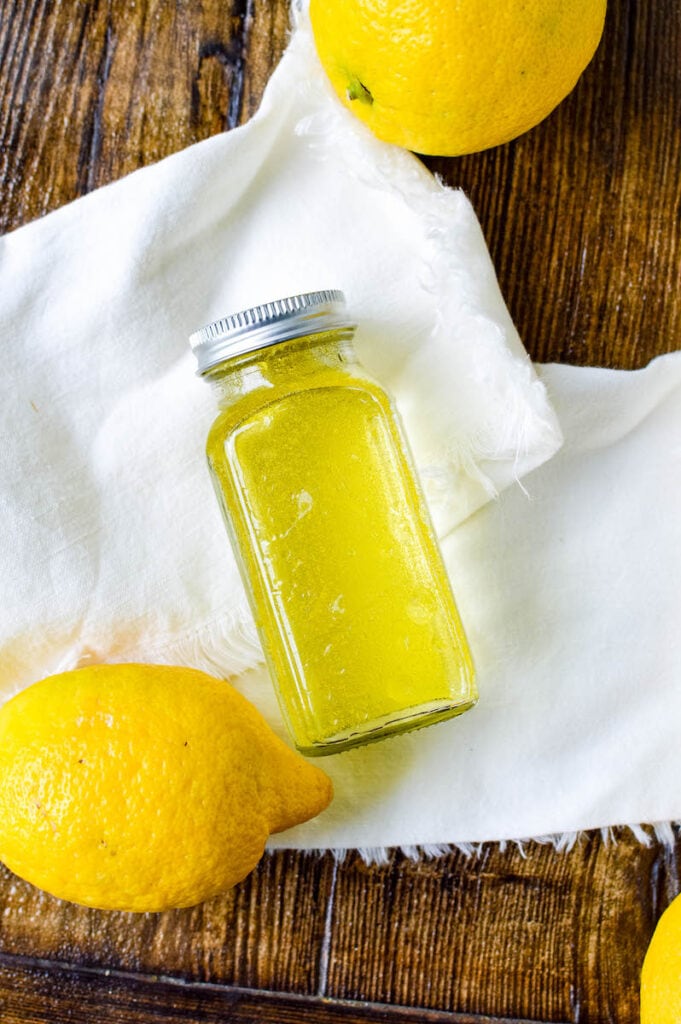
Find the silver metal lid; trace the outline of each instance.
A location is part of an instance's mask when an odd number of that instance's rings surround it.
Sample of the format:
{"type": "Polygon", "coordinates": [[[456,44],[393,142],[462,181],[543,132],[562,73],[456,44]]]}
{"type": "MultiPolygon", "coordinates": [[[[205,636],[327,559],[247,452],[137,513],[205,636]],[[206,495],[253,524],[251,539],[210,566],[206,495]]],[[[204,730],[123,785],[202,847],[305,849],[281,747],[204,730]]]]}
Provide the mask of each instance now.
{"type": "Polygon", "coordinates": [[[323,290],[295,295],[265,303],[224,317],[202,327],[190,336],[190,344],[197,360],[197,375],[203,375],[226,359],[298,337],[339,328],[353,328],[357,325],[346,314],[344,293],[338,290],[323,290]]]}

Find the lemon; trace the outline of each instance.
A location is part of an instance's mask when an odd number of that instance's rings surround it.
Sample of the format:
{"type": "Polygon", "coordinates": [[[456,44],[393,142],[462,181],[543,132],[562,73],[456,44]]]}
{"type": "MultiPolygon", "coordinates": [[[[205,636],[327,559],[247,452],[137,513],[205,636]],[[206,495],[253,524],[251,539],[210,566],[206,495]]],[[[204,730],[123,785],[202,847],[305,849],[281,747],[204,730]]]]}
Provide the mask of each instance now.
{"type": "Polygon", "coordinates": [[[681,1024],[681,896],[678,896],[670,905],[659,920],[644,960],[641,979],[641,999],[640,1016],[641,1024],[681,1024]]]}
{"type": "Polygon", "coordinates": [[[310,16],[319,57],[340,99],[383,140],[424,154],[450,156],[479,151],[506,142],[542,121],[571,90],[593,55],[602,34],[607,0],[413,0],[310,0],[310,16]]]}
{"type": "Polygon", "coordinates": [[[101,909],[152,911],[193,905],[233,886],[253,869],[263,852],[268,835],[308,819],[327,807],[332,795],[330,779],[278,739],[256,709],[229,684],[192,669],[150,665],[99,665],[49,677],[19,693],[0,709],[0,859],[16,874],[58,897],[101,909]]]}

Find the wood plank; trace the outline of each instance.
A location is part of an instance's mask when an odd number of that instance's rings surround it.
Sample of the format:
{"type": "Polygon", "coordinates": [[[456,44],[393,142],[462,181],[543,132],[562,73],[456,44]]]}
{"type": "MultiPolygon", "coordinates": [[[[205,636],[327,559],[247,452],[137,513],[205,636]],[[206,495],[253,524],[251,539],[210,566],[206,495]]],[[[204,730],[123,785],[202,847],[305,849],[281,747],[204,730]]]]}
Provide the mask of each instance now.
{"type": "Polygon", "coordinates": [[[168,979],[151,980],[117,972],[99,973],[64,965],[30,963],[17,958],[4,958],[0,958],[0,1008],[3,1024],[105,1024],[151,1024],[160,1020],[167,1024],[188,1024],[191,1020],[211,1024],[369,1024],[531,1024],[527,1021],[511,1021],[494,1018],[433,1012],[329,1000],[321,1001],[243,989],[173,983],[168,979]]]}
{"type": "Polygon", "coordinates": [[[522,851],[486,843],[478,857],[468,859],[459,853],[431,862],[414,863],[396,853],[386,867],[367,867],[356,854],[341,866],[336,882],[329,955],[327,994],[340,998],[367,998],[375,1001],[502,1016],[536,1016],[546,1020],[577,1020],[598,1023],[638,1024],[639,971],[660,907],[680,890],[676,863],[658,843],[645,848],[626,830],[617,830],[617,843],[604,844],[599,833],[590,833],[569,852],[557,853],[552,847],[529,842],[522,851]]]}
{"type": "Polygon", "coordinates": [[[92,0],[62,6],[45,0],[4,0],[0,27],[0,178],[3,184],[0,232],[7,231],[125,174],[239,123],[258,103],[263,86],[283,46],[289,17],[285,3],[259,5],[256,20],[248,0],[205,0],[200,4],[173,4],[158,0],[120,0],[105,4],[92,0]]]}
{"type": "Polygon", "coordinates": [[[325,927],[326,906],[333,867],[333,857],[306,856],[284,851],[265,857],[256,871],[231,892],[192,909],[156,914],[102,913],[55,899],[0,868],[0,953],[74,962],[82,965],[172,975],[197,980],[313,995],[319,991],[319,965],[325,927]]]}

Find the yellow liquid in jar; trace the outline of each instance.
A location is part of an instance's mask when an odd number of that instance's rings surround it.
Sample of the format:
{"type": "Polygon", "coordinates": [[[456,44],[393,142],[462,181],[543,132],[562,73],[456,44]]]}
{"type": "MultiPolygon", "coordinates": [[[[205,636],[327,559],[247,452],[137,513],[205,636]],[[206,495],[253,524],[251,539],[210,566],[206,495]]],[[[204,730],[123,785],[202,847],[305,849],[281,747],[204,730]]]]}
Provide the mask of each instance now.
{"type": "Polygon", "coordinates": [[[209,436],[208,457],[283,712],[298,749],[308,754],[331,753],[387,734],[426,725],[467,710],[477,699],[471,658],[445,570],[390,401],[381,388],[361,376],[354,381],[347,369],[327,368],[296,380],[292,363],[290,382],[280,374],[264,391],[248,395],[218,416],[209,436]]]}

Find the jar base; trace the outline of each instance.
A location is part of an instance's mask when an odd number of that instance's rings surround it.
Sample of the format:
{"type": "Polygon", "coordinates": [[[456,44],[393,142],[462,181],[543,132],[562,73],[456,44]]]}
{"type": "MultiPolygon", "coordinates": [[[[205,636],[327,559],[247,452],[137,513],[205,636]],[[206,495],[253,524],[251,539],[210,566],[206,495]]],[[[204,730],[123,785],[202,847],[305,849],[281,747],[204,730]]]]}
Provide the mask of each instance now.
{"type": "Polygon", "coordinates": [[[310,757],[328,756],[404,733],[417,730],[459,716],[476,705],[478,699],[477,694],[454,706],[448,701],[433,701],[404,711],[398,717],[393,714],[380,717],[360,727],[340,732],[318,742],[307,745],[295,743],[296,749],[305,756],[310,757]]]}

